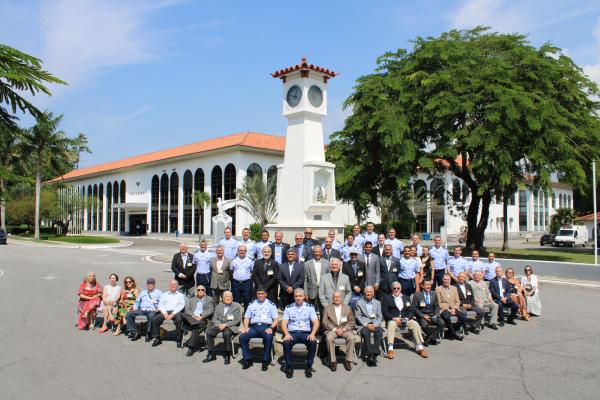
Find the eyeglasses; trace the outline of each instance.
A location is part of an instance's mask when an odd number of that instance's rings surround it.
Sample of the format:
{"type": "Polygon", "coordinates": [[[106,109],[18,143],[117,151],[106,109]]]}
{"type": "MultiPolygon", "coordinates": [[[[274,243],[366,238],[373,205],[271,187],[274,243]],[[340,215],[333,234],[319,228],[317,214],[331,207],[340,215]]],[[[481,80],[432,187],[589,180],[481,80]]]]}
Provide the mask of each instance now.
{"type": "Polygon", "coordinates": [[[126,280],[125,283],[134,283],[132,281],[128,280],[126,280]]]}
{"type": "Polygon", "coordinates": [[[203,292],[206,290],[204,289],[197,289],[197,292],[203,292]]]}
{"type": "Polygon", "coordinates": [[[398,287],[394,287],[393,290],[399,290],[402,288],[398,287]]]}
{"type": "Polygon", "coordinates": [[[309,234],[312,235],[312,232],[304,232],[304,234],[309,235],[309,234]]]}

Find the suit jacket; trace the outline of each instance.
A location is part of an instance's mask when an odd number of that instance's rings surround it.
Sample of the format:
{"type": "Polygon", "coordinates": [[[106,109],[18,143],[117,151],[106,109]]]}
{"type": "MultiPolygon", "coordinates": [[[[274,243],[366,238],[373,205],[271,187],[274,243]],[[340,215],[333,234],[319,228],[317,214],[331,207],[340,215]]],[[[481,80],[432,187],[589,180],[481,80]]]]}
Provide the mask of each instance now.
{"type": "Polygon", "coordinates": [[[175,279],[176,279],[179,285],[184,287],[188,289],[194,286],[195,280],[196,265],[194,261],[194,257],[191,253],[187,253],[187,265],[183,265],[183,259],[180,253],[176,253],[173,257],[171,265],[171,270],[173,271],[175,279]],[[178,275],[181,273],[185,274],[185,278],[180,278],[178,275]]]}
{"type": "Polygon", "coordinates": [[[503,292],[504,296],[500,292],[499,284],[497,278],[495,278],[489,281],[489,290],[493,299],[496,300],[500,300],[504,297],[505,298],[509,298],[510,288],[507,278],[501,277],[502,283],[503,292]]]}
{"type": "MultiPolygon", "coordinates": [[[[203,311],[201,316],[205,321],[211,318],[213,314],[215,309],[214,304],[212,297],[206,295],[203,299],[204,304],[203,311]]],[[[185,314],[193,315],[199,300],[197,296],[187,299],[185,309],[185,314]]]]}
{"type": "Polygon", "coordinates": [[[317,239],[312,239],[308,240],[308,241],[304,238],[303,243],[308,250],[307,253],[307,257],[304,259],[307,261],[313,258],[314,258],[312,247],[316,245],[321,246],[321,242],[317,239]]]}
{"type": "Polygon", "coordinates": [[[352,287],[357,286],[362,290],[364,289],[366,280],[366,276],[365,263],[362,261],[357,259],[357,272],[356,276],[352,267],[352,260],[343,263],[342,272],[348,276],[352,287]]]}
{"type": "Polygon", "coordinates": [[[449,295],[446,294],[446,291],[443,286],[437,286],[436,291],[441,311],[445,311],[451,309],[458,309],[460,306],[460,300],[457,288],[453,286],[449,286],[449,295]]]}
{"type": "Polygon", "coordinates": [[[380,284],[385,292],[389,292],[390,289],[393,282],[398,281],[398,274],[400,270],[400,262],[398,258],[391,256],[390,268],[388,271],[387,262],[387,258],[385,257],[380,258],[380,284]]]}
{"type": "Polygon", "coordinates": [[[265,272],[265,259],[259,259],[255,261],[253,269],[252,278],[254,282],[255,288],[264,287],[271,295],[271,292],[276,291],[276,286],[278,282],[279,272],[279,263],[272,258],[269,258],[269,263],[265,272]]]}
{"type": "Polygon", "coordinates": [[[221,324],[225,324],[233,333],[239,333],[239,326],[242,320],[242,309],[241,305],[233,301],[230,305],[227,315],[234,317],[230,319],[224,315],[225,305],[224,303],[221,303],[216,306],[211,324],[211,326],[217,326],[221,324]]]}
{"type": "Polygon", "coordinates": [[[296,254],[296,261],[305,262],[311,259],[312,257],[312,248],[308,245],[304,243],[301,245],[294,245],[289,248],[295,249],[294,250],[296,254]],[[302,246],[302,251],[300,251],[300,246],[302,246]]]}
{"type": "Polygon", "coordinates": [[[411,304],[410,297],[403,295],[402,296],[403,307],[401,311],[398,308],[395,301],[395,297],[391,294],[389,294],[384,297],[382,304],[382,312],[383,316],[386,321],[392,320],[394,318],[403,318],[412,319],[414,316],[414,311],[411,304]]]}
{"type": "Polygon", "coordinates": [[[341,260],[342,258],[340,251],[332,248],[329,255],[328,256],[327,251],[324,247],[323,249],[323,255],[322,257],[328,260],[331,258],[337,258],[341,260]]]}
{"type": "Polygon", "coordinates": [[[430,303],[428,307],[426,304],[424,292],[425,291],[421,291],[414,294],[412,303],[413,309],[418,318],[421,319],[426,315],[433,316],[439,316],[440,312],[440,308],[438,298],[435,291],[430,291],[430,303]]]}
{"type": "Polygon", "coordinates": [[[281,264],[279,270],[279,275],[278,279],[282,292],[286,291],[288,287],[292,287],[294,289],[299,288],[303,288],[303,284],[305,279],[304,264],[297,261],[295,263],[294,261],[291,277],[289,271],[288,262],[281,264]]]}
{"type": "Polygon", "coordinates": [[[382,324],[383,318],[381,307],[381,303],[373,297],[372,302],[373,306],[372,311],[375,316],[373,318],[368,311],[366,305],[366,300],[363,298],[357,302],[355,313],[358,324],[364,327],[371,321],[377,328],[382,324]]]}
{"type": "Polygon", "coordinates": [[[377,245],[373,247],[372,252],[374,254],[375,254],[381,258],[384,256],[384,247],[382,246],[377,245]]]}
{"type": "Polygon", "coordinates": [[[372,286],[375,284],[380,284],[380,267],[379,256],[371,252],[369,255],[369,262],[367,266],[366,261],[366,253],[358,257],[365,263],[366,279],[365,286],[372,286]]]}
{"type": "MultiPolygon", "coordinates": [[[[317,279],[315,266],[315,262],[314,258],[304,263],[305,277],[304,288],[305,292],[309,297],[310,299],[314,299],[318,298],[319,292],[319,284],[317,283],[317,279]]],[[[326,259],[320,258],[321,263],[320,280],[325,273],[329,273],[329,261],[326,259]]]]}
{"type": "MultiPolygon", "coordinates": [[[[287,260],[286,253],[287,251],[290,247],[290,245],[284,242],[282,242],[282,261],[284,264],[287,260]]],[[[270,249],[271,247],[272,253],[271,257],[275,260],[275,243],[271,243],[272,244],[269,244],[270,249]]]]}
{"type": "Polygon", "coordinates": [[[228,290],[231,284],[231,270],[230,266],[231,262],[227,257],[223,257],[222,273],[219,275],[217,268],[217,257],[215,257],[210,260],[211,271],[212,273],[211,285],[211,289],[228,290]]]}
{"type": "Polygon", "coordinates": [[[328,305],[332,302],[332,297],[334,292],[338,290],[342,286],[345,288],[342,291],[344,294],[343,302],[347,304],[350,302],[352,290],[350,281],[348,276],[341,272],[339,272],[337,286],[334,286],[333,275],[329,272],[321,277],[321,280],[319,286],[319,300],[322,306],[324,307],[328,305]]]}
{"type": "Polygon", "coordinates": [[[466,296],[460,288],[458,284],[453,285],[456,287],[458,293],[461,306],[465,305],[466,304],[473,306],[475,303],[472,289],[468,282],[464,282],[466,294],[466,296]]]}
{"type": "Polygon", "coordinates": [[[472,290],[473,297],[474,299],[475,305],[481,306],[485,303],[493,303],[493,299],[488,287],[485,281],[481,280],[480,282],[480,286],[474,281],[470,281],[469,284],[472,290]]]}
{"type": "Polygon", "coordinates": [[[355,317],[351,309],[347,304],[343,303],[341,305],[341,321],[338,323],[335,311],[335,306],[333,303],[326,306],[323,311],[323,324],[325,332],[326,333],[335,329],[340,328],[348,330],[353,330],[355,327],[355,317]],[[346,320],[345,322],[341,322],[344,317],[346,320]]]}

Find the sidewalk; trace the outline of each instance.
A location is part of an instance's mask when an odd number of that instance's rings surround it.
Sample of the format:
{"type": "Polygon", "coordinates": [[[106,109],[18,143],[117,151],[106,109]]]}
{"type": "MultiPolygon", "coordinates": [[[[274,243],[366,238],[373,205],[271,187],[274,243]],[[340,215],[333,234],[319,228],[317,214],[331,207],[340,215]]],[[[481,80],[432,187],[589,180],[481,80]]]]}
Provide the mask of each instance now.
{"type": "Polygon", "coordinates": [[[27,238],[10,235],[8,237],[8,243],[17,245],[37,247],[56,248],[62,248],[73,249],[78,248],[95,249],[118,248],[123,248],[132,246],[133,242],[121,239],[119,243],[89,244],[81,244],[47,240],[38,240],[31,238],[27,238]]]}

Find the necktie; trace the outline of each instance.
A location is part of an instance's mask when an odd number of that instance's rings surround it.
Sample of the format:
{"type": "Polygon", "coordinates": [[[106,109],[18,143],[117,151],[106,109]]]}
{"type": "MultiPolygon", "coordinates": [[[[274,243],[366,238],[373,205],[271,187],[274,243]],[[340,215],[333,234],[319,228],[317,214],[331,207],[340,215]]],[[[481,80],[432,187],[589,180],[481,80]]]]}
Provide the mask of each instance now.
{"type": "Polygon", "coordinates": [[[366,257],[366,264],[368,267],[369,263],[369,256],[371,255],[367,254],[366,257]]]}
{"type": "Polygon", "coordinates": [[[430,305],[430,300],[429,293],[425,292],[427,293],[425,293],[426,305],[430,305]]]}
{"type": "Polygon", "coordinates": [[[288,267],[289,265],[289,271],[290,277],[291,277],[293,270],[293,264],[289,264],[288,267]]]}
{"type": "Polygon", "coordinates": [[[328,259],[330,256],[330,250],[327,250],[326,252],[328,259]]]}
{"type": "Polygon", "coordinates": [[[355,276],[357,273],[357,267],[356,263],[353,263],[352,265],[355,276]]]}

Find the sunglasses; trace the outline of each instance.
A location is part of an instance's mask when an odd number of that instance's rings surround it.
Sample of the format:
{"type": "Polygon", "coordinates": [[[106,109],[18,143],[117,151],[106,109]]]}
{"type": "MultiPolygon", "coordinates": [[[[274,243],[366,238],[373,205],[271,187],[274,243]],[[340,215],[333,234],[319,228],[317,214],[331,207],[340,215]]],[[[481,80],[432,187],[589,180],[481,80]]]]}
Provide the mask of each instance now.
{"type": "Polygon", "coordinates": [[[125,283],[134,283],[132,281],[128,280],[126,280],[125,283]]]}
{"type": "Polygon", "coordinates": [[[197,292],[203,292],[206,290],[204,289],[197,289],[197,292]]]}
{"type": "Polygon", "coordinates": [[[393,290],[399,290],[402,288],[398,287],[394,287],[393,290]]]}

